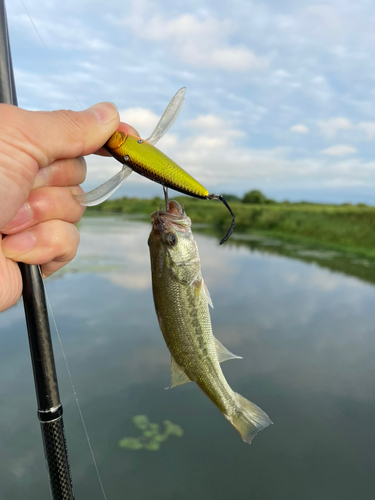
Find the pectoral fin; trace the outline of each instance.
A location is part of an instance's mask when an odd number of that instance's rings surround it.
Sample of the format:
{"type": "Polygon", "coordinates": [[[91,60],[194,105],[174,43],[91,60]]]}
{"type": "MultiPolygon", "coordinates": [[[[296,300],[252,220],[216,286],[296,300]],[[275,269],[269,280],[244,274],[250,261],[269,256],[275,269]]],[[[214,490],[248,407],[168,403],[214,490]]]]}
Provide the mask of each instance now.
{"type": "Polygon", "coordinates": [[[192,281],[191,284],[195,287],[195,291],[196,297],[199,297],[200,292],[201,294],[201,288],[203,292],[208,304],[213,308],[214,307],[212,301],[209,291],[200,272],[199,273],[192,281]]]}
{"type": "Polygon", "coordinates": [[[229,351],[228,349],[224,347],[222,343],[215,337],[214,336],[216,349],[217,351],[218,359],[219,363],[221,363],[227,360],[234,359],[244,359],[240,356],[238,356],[229,351]]]}
{"type": "Polygon", "coordinates": [[[191,381],[184,371],[176,362],[172,356],[171,359],[171,377],[170,386],[166,389],[170,389],[180,385],[182,385],[191,381]]]}

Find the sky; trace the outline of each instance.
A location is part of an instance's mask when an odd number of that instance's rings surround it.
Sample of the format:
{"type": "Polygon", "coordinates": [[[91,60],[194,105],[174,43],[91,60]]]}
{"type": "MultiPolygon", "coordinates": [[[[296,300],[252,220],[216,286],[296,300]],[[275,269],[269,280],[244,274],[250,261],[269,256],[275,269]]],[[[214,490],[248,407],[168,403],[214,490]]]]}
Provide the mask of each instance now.
{"type": "MultiPolygon", "coordinates": [[[[278,200],[375,204],[375,2],[368,0],[334,0],[318,3],[301,0],[213,0],[207,1],[133,0],[63,0],[6,0],[19,105],[29,110],[80,109],[101,101],[113,101],[121,112],[121,118],[135,127],[144,139],[149,136],[169,101],[179,88],[187,86],[186,101],[179,117],[157,146],[212,192],[242,195],[252,189],[260,189],[269,197],[278,200]],[[35,31],[24,4],[39,34],[35,31]]],[[[120,170],[121,166],[115,159],[90,156],[88,160],[88,179],[84,186],[86,190],[94,188],[120,170]]],[[[114,196],[162,196],[162,187],[133,173],[114,196]]]]}

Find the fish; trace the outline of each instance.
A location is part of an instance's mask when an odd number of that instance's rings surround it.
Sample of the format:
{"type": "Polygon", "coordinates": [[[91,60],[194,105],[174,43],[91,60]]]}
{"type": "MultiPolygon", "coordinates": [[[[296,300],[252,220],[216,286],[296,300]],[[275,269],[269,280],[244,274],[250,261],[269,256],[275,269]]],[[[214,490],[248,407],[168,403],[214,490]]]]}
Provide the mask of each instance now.
{"type": "Polygon", "coordinates": [[[267,414],[256,405],[231,389],[222,371],[220,363],[226,360],[240,358],[229,351],[213,336],[208,305],[213,305],[202,275],[198,248],[191,230],[191,220],[177,201],[172,200],[167,207],[169,210],[155,212],[151,215],[152,227],[148,242],[151,260],[152,288],[156,313],[161,331],[171,355],[171,375],[170,388],[194,381],[239,433],[243,441],[250,444],[255,435],[272,423],[267,414]]]}

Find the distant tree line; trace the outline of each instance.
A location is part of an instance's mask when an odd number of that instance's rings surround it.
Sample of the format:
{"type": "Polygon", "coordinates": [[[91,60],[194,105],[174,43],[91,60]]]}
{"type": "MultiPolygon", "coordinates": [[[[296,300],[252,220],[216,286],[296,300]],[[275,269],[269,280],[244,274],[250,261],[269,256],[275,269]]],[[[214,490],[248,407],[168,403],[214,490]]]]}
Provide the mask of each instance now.
{"type": "MultiPolygon", "coordinates": [[[[242,198],[232,194],[222,194],[228,202],[240,202],[246,204],[273,204],[280,203],[286,205],[294,203],[287,200],[280,202],[276,202],[275,200],[268,198],[259,190],[251,190],[244,194],[242,198]]],[[[362,208],[369,206],[364,203],[360,203],[354,204],[346,202],[340,205],[349,207],[356,206],[362,208]]],[[[305,201],[298,201],[293,204],[306,205],[321,205],[321,203],[305,201]]]]}
{"type": "Polygon", "coordinates": [[[247,204],[272,204],[277,203],[273,200],[268,198],[259,190],[252,190],[246,193],[245,193],[243,197],[241,198],[235,195],[231,194],[225,194],[223,195],[228,202],[241,202],[247,204]]]}

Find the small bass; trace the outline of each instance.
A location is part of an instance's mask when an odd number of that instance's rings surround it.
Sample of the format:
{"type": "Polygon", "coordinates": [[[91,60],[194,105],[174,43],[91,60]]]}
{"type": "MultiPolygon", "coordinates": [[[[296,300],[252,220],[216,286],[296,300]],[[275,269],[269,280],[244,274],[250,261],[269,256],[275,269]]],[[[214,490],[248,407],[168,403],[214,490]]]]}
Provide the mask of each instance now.
{"type": "Polygon", "coordinates": [[[159,211],[152,214],[151,218],[153,226],[148,242],[150,248],[153,292],[156,312],[161,330],[171,355],[171,377],[170,388],[192,381],[196,383],[219,409],[225,417],[237,430],[245,442],[250,443],[257,433],[272,423],[268,416],[260,408],[232,390],[226,381],[220,366],[221,362],[239,357],[231,353],[213,336],[208,305],[213,306],[202,276],[198,248],[191,231],[191,221],[177,201],[170,201],[168,211],[159,211]]]}

